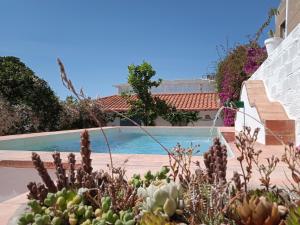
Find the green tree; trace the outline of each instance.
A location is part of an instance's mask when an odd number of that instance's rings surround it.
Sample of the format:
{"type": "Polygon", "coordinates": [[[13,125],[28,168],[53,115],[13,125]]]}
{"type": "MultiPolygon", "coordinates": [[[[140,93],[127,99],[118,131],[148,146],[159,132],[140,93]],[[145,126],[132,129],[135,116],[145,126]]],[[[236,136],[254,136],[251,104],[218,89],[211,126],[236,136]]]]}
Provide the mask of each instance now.
{"type": "Polygon", "coordinates": [[[136,100],[129,100],[131,107],[128,113],[129,117],[136,119],[140,119],[146,126],[150,125],[154,125],[154,121],[157,117],[157,116],[161,114],[169,108],[165,102],[157,98],[153,98],[151,94],[151,87],[158,87],[162,81],[160,78],[158,81],[152,81],[153,76],[155,76],[156,72],[148,62],[144,62],[140,65],[135,65],[133,64],[128,66],[129,75],[128,76],[128,83],[132,86],[133,91],[137,98],[136,100]]]}
{"type": "Polygon", "coordinates": [[[10,56],[8,57],[0,57],[0,95],[8,101],[12,105],[25,105],[31,108],[34,113],[39,120],[39,129],[44,131],[49,130],[54,130],[57,128],[59,116],[61,108],[58,98],[49,86],[46,81],[42,79],[35,75],[33,71],[17,58],[10,56]]]}
{"type": "Polygon", "coordinates": [[[151,88],[157,87],[161,84],[162,80],[158,78],[158,81],[152,81],[151,79],[155,76],[156,72],[149,63],[144,62],[140,65],[133,65],[133,64],[128,67],[129,73],[128,78],[128,82],[131,86],[135,95],[136,95],[136,99],[134,100],[127,95],[126,95],[131,106],[128,112],[128,116],[136,120],[141,120],[144,126],[155,125],[154,121],[159,115],[168,121],[173,125],[186,125],[190,122],[193,122],[198,120],[197,112],[185,112],[177,111],[176,108],[169,105],[163,100],[151,95],[151,88]]]}

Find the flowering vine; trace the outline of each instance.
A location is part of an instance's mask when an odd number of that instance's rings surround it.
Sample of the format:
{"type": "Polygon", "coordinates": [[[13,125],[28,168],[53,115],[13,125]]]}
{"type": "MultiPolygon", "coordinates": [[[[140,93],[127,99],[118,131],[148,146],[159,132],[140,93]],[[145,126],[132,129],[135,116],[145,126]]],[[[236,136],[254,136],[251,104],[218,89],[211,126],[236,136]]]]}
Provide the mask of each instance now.
{"type": "MultiPolygon", "coordinates": [[[[221,103],[222,105],[228,101],[234,101],[239,100],[242,84],[246,80],[256,71],[266,58],[267,54],[265,48],[256,43],[251,43],[249,44],[236,46],[234,49],[230,50],[224,58],[218,63],[216,75],[217,79],[217,86],[221,103]]],[[[229,109],[224,109],[223,117],[225,126],[233,126],[235,118],[235,112],[229,109]]]]}

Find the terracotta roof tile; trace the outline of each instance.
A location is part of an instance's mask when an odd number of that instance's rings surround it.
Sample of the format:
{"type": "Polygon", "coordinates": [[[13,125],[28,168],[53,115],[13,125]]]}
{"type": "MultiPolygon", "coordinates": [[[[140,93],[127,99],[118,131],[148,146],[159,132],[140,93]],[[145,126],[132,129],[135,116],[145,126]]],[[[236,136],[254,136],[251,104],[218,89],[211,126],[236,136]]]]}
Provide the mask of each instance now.
{"type": "MultiPolygon", "coordinates": [[[[191,111],[216,110],[220,108],[219,98],[217,93],[185,93],[181,94],[155,94],[152,96],[158,97],[163,100],[164,100],[169,104],[175,107],[180,110],[191,111]]],[[[105,97],[99,99],[105,111],[110,111],[112,110],[121,112],[122,111],[126,111],[129,109],[129,105],[124,97],[117,95],[105,97]]],[[[136,99],[136,95],[131,97],[132,100],[136,99]]]]}

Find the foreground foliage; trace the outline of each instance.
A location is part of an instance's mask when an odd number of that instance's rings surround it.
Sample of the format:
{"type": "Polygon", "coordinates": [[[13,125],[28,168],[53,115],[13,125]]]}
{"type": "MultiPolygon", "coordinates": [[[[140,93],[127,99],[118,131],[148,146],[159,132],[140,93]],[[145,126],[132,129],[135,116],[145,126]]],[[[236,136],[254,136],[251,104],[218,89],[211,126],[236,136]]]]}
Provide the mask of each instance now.
{"type": "Polygon", "coordinates": [[[292,145],[286,147],[282,160],[290,169],[288,190],[279,189],[275,185],[271,185],[270,175],[278,163],[273,156],[263,168],[258,159],[260,152],[254,149],[254,144],[259,130],[252,132],[248,127],[237,136],[236,144],[241,153],[238,157],[242,173],[235,172],[231,180],[226,176],[227,164],[227,148],[220,143],[219,139],[215,139],[212,146],[204,156],[205,169],[201,167],[198,161],[193,162],[193,154],[197,150],[193,147],[185,149],[178,145],[169,154],[169,164],[154,174],[149,170],[144,176],[135,173],[131,179],[126,179],[124,168],[110,168],[106,171],[93,171],[88,131],[84,131],[81,136],[81,159],[80,164],[76,164],[75,154],[69,153],[67,164],[63,164],[58,152],[53,153],[53,157],[57,180],[53,181],[38,154],[32,152],[32,161],[42,179],[44,184],[32,182],[28,183],[30,201],[28,202],[29,210],[20,217],[19,225],[31,224],[35,225],[48,224],[58,225],[62,224],[103,225],[113,224],[118,225],[164,225],[187,224],[198,225],[202,224],[213,225],[227,224],[260,225],[276,225],[281,224],[294,225],[299,224],[300,218],[299,171],[300,151],[292,145]],[[255,166],[261,172],[261,188],[251,188],[250,183],[255,166]]]}

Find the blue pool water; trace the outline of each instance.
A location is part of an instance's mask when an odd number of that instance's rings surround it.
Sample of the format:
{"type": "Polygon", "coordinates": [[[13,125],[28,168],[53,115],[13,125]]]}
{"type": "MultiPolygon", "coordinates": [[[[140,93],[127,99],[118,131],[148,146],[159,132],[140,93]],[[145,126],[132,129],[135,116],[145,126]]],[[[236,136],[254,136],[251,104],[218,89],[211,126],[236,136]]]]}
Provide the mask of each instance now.
{"type": "MultiPolygon", "coordinates": [[[[105,130],[113,153],[134,154],[166,154],[166,152],[162,149],[160,145],[155,142],[138,128],[132,128],[111,128],[105,130]]],[[[0,141],[0,150],[12,150],[47,151],[53,151],[78,152],[80,149],[80,132],[72,132],[74,133],[69,133],[50,135],[39,137],[17,139],[6,141],[0,141]]],[[[149,132],[167,148],[172,149],[178,142],[181,146],[186,147],[201,145],[195,149],[198,149],[200,155],[204,152],[208,150],[211,144],[211,136],[209,128],[147,128],[149,132]]],[[[105,144],[104,139],[99,130],[90,131],[91,148],[93,152],[103,153],[107,152],[107,147],[105,144]]],[[[213,136],[217,135],[216,129],[213,132],[213,136]]]]}

